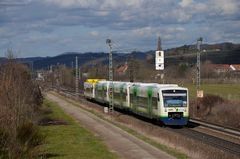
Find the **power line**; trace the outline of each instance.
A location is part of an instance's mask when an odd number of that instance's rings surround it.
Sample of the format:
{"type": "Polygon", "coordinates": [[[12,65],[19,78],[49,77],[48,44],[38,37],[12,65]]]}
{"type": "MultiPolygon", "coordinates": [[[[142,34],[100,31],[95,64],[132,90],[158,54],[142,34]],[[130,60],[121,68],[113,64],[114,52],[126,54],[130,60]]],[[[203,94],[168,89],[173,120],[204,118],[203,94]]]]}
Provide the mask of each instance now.
{"type": "Polygon", "coordinates": [[[198,48],[197,57],[197,90],[201,89],[200,88],[201,76],[200,72],[201,74],[201,67],[199,66],[201,66],[200,62],[201,64],[201,58],[200,60],[201,56],[200,54],[201,50],[202,39],[203,40],[201,37],[197,40],[197,50],[198,48]]]}
{"type": "Polygon", "coordinates": [[[113,100],[114,99],[113,94],[113,88],[114,90],[113,85],[113,66],[112,51],[112,43],[111,39],[107,39],[106,42],[109,47],[110,51],[109,49],[109,83],[110,81],[109,86],[109,112],[113,113],[114,109],[114,105],[113,100]]]}
{"type": "Polygon", "coordinates": [[[79,72],[78,67],[78,58],[77,55],[75,61],[76,59],[76,64],[75,68],[76,66],[75,71],[75,85],[76,89],[75,87],[76,94],[76,98],[78,98],[79,92],[79,90],[78,85],[79,87],[78,82],[79,82],[78,77],[78,70],[79,72]]]}

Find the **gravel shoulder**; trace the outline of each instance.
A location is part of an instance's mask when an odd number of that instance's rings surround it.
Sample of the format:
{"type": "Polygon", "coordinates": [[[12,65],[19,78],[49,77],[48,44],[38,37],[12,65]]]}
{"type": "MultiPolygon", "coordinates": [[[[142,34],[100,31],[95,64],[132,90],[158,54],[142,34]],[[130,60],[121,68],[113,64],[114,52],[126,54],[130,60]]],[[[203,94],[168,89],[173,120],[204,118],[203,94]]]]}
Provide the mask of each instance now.
{"type": "Polygon", "coordinates": [[[117,154],[120,158],[137,159],[162,159],[160,158],[166,159],[170,159],[175,158],[168,154],[143,141],[128,133],[108,122],[103,120],[95,115],[78,107],[75,106],[69,102],[66,101],[52,94],[47,94],[47,99],[48,99],[57,103],[66,113],[70,115],[79,122],[83,126],[101,138],[105,144],[109,147],[109,149],[117,154]]]}

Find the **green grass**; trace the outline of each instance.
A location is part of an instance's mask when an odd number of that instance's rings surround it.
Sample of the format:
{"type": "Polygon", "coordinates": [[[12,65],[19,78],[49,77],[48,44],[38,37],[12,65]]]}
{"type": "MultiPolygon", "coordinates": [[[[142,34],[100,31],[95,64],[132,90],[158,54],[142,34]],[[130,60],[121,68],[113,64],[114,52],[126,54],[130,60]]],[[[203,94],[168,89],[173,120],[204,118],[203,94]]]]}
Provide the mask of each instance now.
{"type": "Polygon", "coordinates": [[[47,116],[55,119],[59,119],[67,121],[68,125],[61,125],[41,126],[41,130],[46,136],[46,143],[44,146],[45,153],[49,158],[60,159],[62,158],[67,159],[80,159],[78,158],[85,159],[114,159],[118,157],[109,151],[105,145],[103,144],[101,140],[96,137],[90,132],[82,127],[74,120],[69,116],[64,113],[62,109],[58,107],[55,103],[45,100],[44,102],[44,106],[49,108],[54,112],[47,116]]]}
{"type": "MultiPolygon", "coordinates": [[[[204,92],[204,94],[211,94],[218,95],[224,98],[224,99],[233,100],[239,100],[240,98],[240,84],[204,84],[200,86],[202,87],[201,88],[204,92]]],[[[186,84],[188,85],[183,85],[188,88],[190,92],[190,99],[194,99],[196,96],[196,86],[191,84],[186,84]]]]}

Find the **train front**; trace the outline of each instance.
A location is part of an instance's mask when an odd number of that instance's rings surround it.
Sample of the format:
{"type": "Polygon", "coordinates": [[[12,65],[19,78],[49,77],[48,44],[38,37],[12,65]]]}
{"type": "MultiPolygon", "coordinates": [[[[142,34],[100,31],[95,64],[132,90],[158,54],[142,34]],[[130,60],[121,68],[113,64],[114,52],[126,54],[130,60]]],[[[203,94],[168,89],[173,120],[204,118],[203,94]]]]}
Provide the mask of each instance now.
{"type": "Polygon", "coordinates": [[[189,119],[189,106],[188,93],[188,89],[186,88],[178,88],[180,87],[176,88],[161,90],[161,94],[160,92],[162,98],[161,107],[161,118],[162,122],[166,125],[177,125],[181,126],[186,125],[189,119]]]}

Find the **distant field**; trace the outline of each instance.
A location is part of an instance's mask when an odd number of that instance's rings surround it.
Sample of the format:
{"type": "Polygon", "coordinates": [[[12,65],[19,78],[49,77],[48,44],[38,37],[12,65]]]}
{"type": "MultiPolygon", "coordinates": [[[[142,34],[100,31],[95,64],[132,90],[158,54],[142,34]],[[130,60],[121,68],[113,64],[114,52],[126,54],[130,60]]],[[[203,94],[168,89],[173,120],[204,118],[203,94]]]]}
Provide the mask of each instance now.
{"type": "MultiPolygon", "coordinates": [[[[226,99],[233,100],[240,100],[240,84],[203,84],[202,86],[201,84],[201,89],[204,90],[204,94],[211,94],[218,95],[226,99]]],[[[196,87],[195,85],[187,84],[188,85],[183,85],[188,88],[190,92],[190,99],[194,99],[196,96],[196,87]]]]}
{"type": "Polygon", "coordinates": [[[42,126],[41,129],[46,136],[46,143],[43,148],[45,150],[46,158],[63,159],[61,158],[68,159],[74,159],[78,158],[85,159],[113,159],[118,158],[114,154],[110,152],[104,144],[90,132],[83,128],[75,121],[70,117],[65,114],[56,104],[45,100],[44,105],[49,108],[54,112],[47,116],[53,119],[60,119],[65,121],[69,124],[65,125],[58,125],[42,126]]]}

